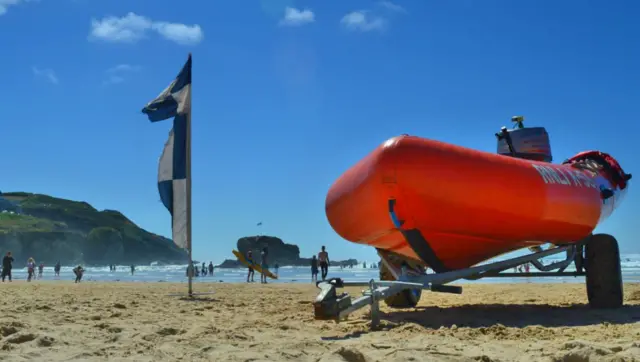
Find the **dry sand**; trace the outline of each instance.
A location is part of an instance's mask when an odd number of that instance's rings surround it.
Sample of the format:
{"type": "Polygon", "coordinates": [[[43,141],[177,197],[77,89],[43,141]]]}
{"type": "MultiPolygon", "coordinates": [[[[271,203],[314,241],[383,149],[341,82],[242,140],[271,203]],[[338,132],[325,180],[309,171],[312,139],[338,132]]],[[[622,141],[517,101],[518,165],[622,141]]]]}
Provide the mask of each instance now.
{"type": "MultiPolygon", "coordinates": [[[[214,295],[190,302],[167,294],[185,291],[185,285],[161,283],[137,284],[86,282],[76,285],[70,282],[0,283],[0,361],[96,361],[100,360],[171,361],[421,361],[640,361],[640,285],[625,285],[626,307],[615,311],[591,310],[586,307],[585,287],[581,284],[470,285],[461,295],[425,293],[417,309],[392,311],[383,304],[382,330],[370,332],[365,308],[344,323],[314,320],[311,303],[317,292],[313,285],[196,284],[197,291],[216,290],[214,295]]],[[[351,294],[360,295],[357,287],[351,294]]]]}

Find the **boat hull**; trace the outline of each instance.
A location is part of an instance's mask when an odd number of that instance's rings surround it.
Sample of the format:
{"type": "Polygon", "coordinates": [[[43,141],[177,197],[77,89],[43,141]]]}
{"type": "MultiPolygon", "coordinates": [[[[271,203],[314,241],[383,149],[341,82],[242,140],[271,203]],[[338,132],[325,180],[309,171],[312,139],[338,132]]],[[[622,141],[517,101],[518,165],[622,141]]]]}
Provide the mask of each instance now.
{"type": "Polygon", "coordinates": [[[433,140],[410,136],[399,136],[388,140],[343,174],[329,189],[326,200],[326,214],[331,227],[344,239],[397,253],[412,259],[425,261],[400,230],[417,230],[447,270],[464,268],[513,250],[546,243],[565,244],[578,242],[589,235],[599,223],[611,214],[627,190],[616,186],[603,174],[568,165],[560,165],[514,158],[475,150],[433,140]],[[601,188],[610,188],[614,195],[603,200],[601,188]],[[394,215],[390,214],[389,200],[394,200],[394,215]]]}

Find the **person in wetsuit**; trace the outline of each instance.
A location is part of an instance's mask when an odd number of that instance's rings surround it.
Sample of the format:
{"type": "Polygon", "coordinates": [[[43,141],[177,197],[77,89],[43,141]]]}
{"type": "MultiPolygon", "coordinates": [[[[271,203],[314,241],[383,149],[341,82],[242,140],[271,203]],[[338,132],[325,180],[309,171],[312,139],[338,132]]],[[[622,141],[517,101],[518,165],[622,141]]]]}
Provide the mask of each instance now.
{"type": "Polygon", "coordinates": [[[312,281],[317,281],[318,269],[318,260],[314,254],[311,260],[311,265],[312,281]]]}
{"type": "Polygon", "coordinates": [[[28,275],[27,282],[29,282],[33,279],[35,279],[35,272],[36,264],[34,258],[32,258],[32,257],[28,259],[27,267],[28,271],[28,275]]]}
{"type": "Polygon", "coordinates": [[[54,267],[54,272],[55,276],[59,277],[60,273],[61,267],[60,261],[58,261],[54,267]]]}
{"type": "Polygon", "coordinates": [[[254,262],[253,259],[252,252],[250,249],[247,253],[246,258],[247,262],[249,263],[247,279],[247,283],[252,282],[254,282],[254,271],[253,266],[252,268],[254,262]]]}
{"type": "Polygon", "coordinates": [[[3,258],[2,263],[2,267],[1,278],[3,283],[8,276],[9,283],[10,282],[12,281],[12,262],[13,264],[14,259],[11,252],[7,252],[7,253],[3,258]]]}
{"type": "Polygon", "coordinates": [[[325,280],[328,273],[329,260],[328,253],[326,250],[325,246],[321,246],[321,252],[318,253],[319,264],[321,269],[322,277],[323,282],[325,280]]]}
{"type": "Polygon", "coordinates": [[[213,276],[214,268],[213,264],[210,260],[210,262],[208,266],[209,276],[213,276]]]}
{"type": "Polygon", "coordinates": [[[75,279],[75,283],[79,283],[81,280],[83,276],[84,271],[86,271],[81,267],[83,266],[78,265],[77,267],[73,269],[73,271],[76,277],[75,279]]]}
{"type": "Polygon", "coordinates": [[[266,274],[268,270],[268,251],[267,247],[264,247],[261,253],[261,270],[262,268],[261,277],[261,283],[266,284],[267,282],[267,274],[266,274]]]}

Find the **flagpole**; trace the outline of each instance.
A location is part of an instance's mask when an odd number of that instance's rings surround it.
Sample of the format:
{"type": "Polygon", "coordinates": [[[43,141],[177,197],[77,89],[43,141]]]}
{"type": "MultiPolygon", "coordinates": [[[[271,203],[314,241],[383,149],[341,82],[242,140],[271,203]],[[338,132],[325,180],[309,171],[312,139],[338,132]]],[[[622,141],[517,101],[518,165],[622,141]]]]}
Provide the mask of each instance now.
{"type": "MultiPolygon", "coordinates": [[[[191,118],[192,106],[191,101],[192,95],[192,81],[193,77],[191,75],[191,82],[188,96],[189,112],[187,112],[186,123],[186,181],[186,208],[187,226],[186,228],[187,236],[188,254],[189,264],[191,271],[188,276],[188,293],[190,297],[193,296],[193,275],[195,272],[195,266],[193,265],[192,252],[192,225],[191,218],[192,214],[191,185],[191,118]]],[[[192,63],[192,56],[189,52],[189,57],[192,63]]]]}

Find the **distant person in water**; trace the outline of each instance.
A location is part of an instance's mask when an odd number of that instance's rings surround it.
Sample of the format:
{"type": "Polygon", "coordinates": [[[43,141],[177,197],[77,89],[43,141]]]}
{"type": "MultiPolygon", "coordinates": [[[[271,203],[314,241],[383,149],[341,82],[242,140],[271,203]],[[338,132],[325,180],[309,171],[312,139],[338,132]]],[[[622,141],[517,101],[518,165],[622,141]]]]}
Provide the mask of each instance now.
{"type": "Polygon", "coordinates": [[[207,271],[206,264],[207,263],[203,262],[201,268],[201,272],[202,276],[206,276],[207,275],[207,271]]]}
{"type": "Polygon", "coordinates": [[[14,261],[14,259],[11,252],[7,252],[2,261],[2,267],[1,278],[3,283],[8,276],[9,283],[10,282],[12,281],[12,264],[14,261]]]}
{"type": "Polygon", "coordinates": [[[317,281],[318,271],[318,260],[314,254],[311,260],[311,265],[312,281],[317,281]]]}
{"type": "Polygon", "coordinates": [[[41,279],[43,276],[44,263],[40,263],[40,265],[38,267],[38,279],[41,279]]]}
{"type": "Polygon", "coordinates": [[[59,260],[54,267],[54,275],[57,277],[61,276],[60,275],[61,265],[59,260]]]}
{"type": "Polygon", "coordinates": [[[254,275],[253,262],[254,264],[252,252],[250,249],[247,253],[246,258],[247,261],[249,265],[248,268],[247,282],[254,282],[254,275]]]}
{"type": "Polygon", "coordinates": [[[267,282],[267,274],[266,274],[268,270],[268,251],[267,247],[264,247],[261,253],[261,270],[262,268],[261,277],[261,283],[266,284],[267,282]]]}
{"type": "Polygon", "coordinates": [[[131,271],[131,275],[133,276],[135,271],[135,265],[132,264],[130,267],[131,271]]]}
{"type": "Polygon", "coordinates": [[[27,281],[29,282],[33,279],[35,278],[35,271],[36,265],[35,261],[33,257],[30,257],[27,262],[28,276],[27,281]]]}
{"type": "Polygon", "coordinates": [[[278,263],[274,263],[276,264],[274,265],[276,277],[278,277],[279,264],[278,263]]]}
{"type": "Polygon", "coordinates": [[[74,273],[76,277],[75,279],[75,283],[80,283],[81,280],[83,276],[85,270],[83,269],[81,265],[79,265],[73,269],[73,273],[74,273]]]}
{"type": "Polygon", "coordinates": [[[328,269],[330,261],[329,260],[328,252],[326,252],[326,250],[325,246],[321,246],[321,250],[318,254],[319,264],[321,269],[322,277],[323,282],[325,280],[328,273],[328,269]]]}
{"type": "Polygon", "coordinates": [[[210,262],[208,266],[209,275],[212,276],[213,276],[214,268],[213,264],[210,260],[210,262]]]}

